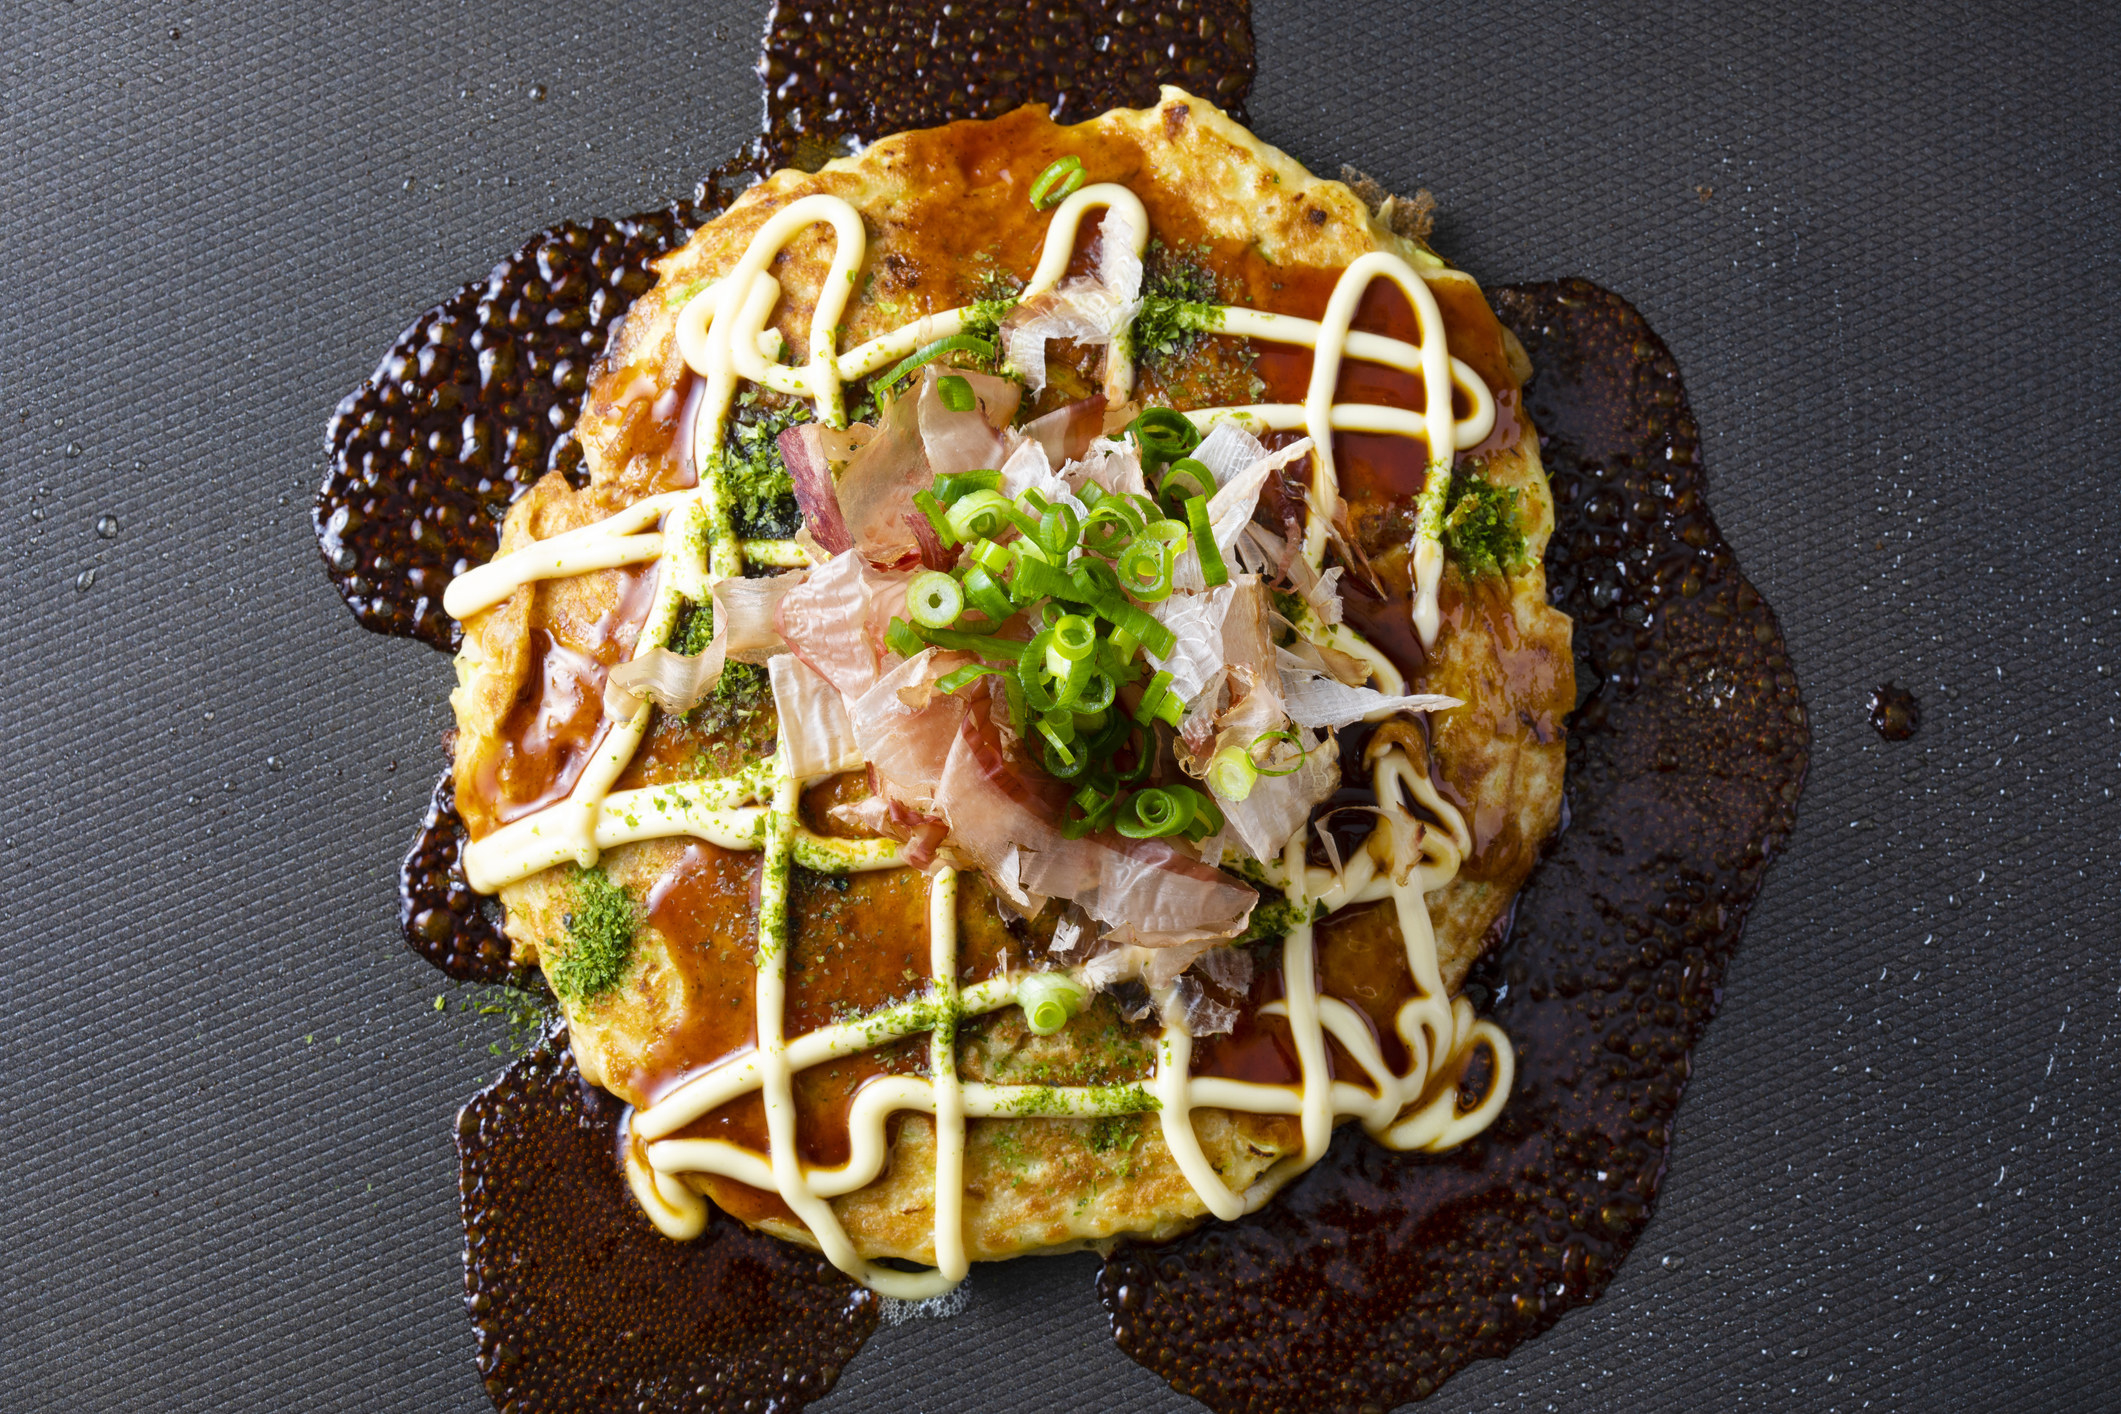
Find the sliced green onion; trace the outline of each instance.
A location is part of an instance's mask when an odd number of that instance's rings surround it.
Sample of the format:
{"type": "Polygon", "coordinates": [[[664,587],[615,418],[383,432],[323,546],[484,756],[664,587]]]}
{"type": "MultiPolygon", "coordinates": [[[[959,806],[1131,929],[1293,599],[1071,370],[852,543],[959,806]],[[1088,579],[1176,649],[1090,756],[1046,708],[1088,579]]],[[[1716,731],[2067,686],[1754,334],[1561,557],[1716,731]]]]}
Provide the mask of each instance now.
{"type": "Polygon", "coordinates": [[[1212,474],[1204,464],[1190,457],[1181,457],[1170,464],[1159,487],[1158,500],[1164,510],[1174,516],[1181,514],[1184,504],[1195,497],[1210,498],[1218,490],[1212,474]]]}
{"type": "Polygon", "coordinates": [[[1027,975],[1017,984],[1016,999],[1024,1014],[1028,1026],[1035,1034],[1050,1035],[1060,1030],[1088,1004],[1089,990],[1063,972],[1042,972],[1027,975]]]}
{"type": "Polygon", "coordinates": [[[1117,684],[1111,673],[1100,670],[1092,670],[1087,675],[1074,705],[1075,710],[1080,714],[1096,714],[1103,713],[1112,706],[1117,694],[1117,684]]]}
{"type": "Polygon", "coordinates": [[[1063,679],[1063,686],[1060,696],[1061,704],[1074,710],[1081,701],[1083,693],[1094,671],[1094,662],[1088,656],[1070,663],[1063,679]]]}
{"type": "Polygon", "coordinates": [[[1006,573],[1017,558],[1009,549],[983,537],[971,540],[967,547],[967,555],[975,563],[997,576],[1006,573]]]}
{"type": "Polygon", "coordinates": [[[984,675],[1004,675],[1006,670],[988,664],[976,663],[956,669],[937,680],[936,688],[946,693],[954,693],[984,675]]]}
{"type": "Polygon", "coordinates": [[[1134,682],[1145,675],[1144,670],[1132,661],[1131,648],[1124,652],[1119,641],[1122,637],[1132,638],[1123,628],[1114,627],[1109,637],[1100,640],[1096,655],[1096,662],[1099,670],[1113,677],[1116,682],[1123,684],[1134,682]]]}
{"type": "MultiPolygon", "coordinates": [[[[1027,646],[1018,641],[983,633],[974,633],[951,629],[909,628],[924,646],[933,646],[952,651],[968,652],[983,658],[1015,663],[1027,646]]],[[[893,628],[906,621],[893,619],[893,628]]],[[[891,643],[891,631],[887,630],[887,644],[891,643]]]]}
{"type": "Polygon", "coordinates": [[[914,494],[913,499],[916,506],[933,526],[941,543],[947,548],[959,544],[960,540],[950,525],[945,507],[932,492],[922,491],[914,494]]]}
{"type": "Polygon", "coordinates": [[[1058,204],[1080,187],[1084,179],[1081,158],[1071,154],[1057,159],[1042,171],[1034,181],[1029,194],[1030,203],[1037,209],[1043,210],[1058,204]]]}
{"type": "Polygon", "coordinates": [[[1069,803],[1075,809],[1083,813],[1077,817],[1070,817],[1064,812],[1061,830],[1064,837],[1071,840],[1077,840],[1106,826],[1120,803],[1121,795],[1118,791],[1100,791],[1092,786],[1085,786],[1075,792],[1069,803]]]}
{"type": "Polygon", "coordinates": [[[1160,670],[1154,675],[1145,689],[1133,715],[1136,721],[1145,725],[1163,715],[1163,703],[1175,696],[1170,687],[1173,675],[1168,670],[1160,670]]]}
{"type": "Polygon", "coordinates": [[[1072,506],[1060,504],[1051,506],[1044,510],[1039,519],[1039,529],[1033,538],[1053,564],[1061,564],[1078,543],[1081,529],[1081,518],[1072,506]]]}
{"type": "Polygon", "coordinates": [[[929,645],[909,622],[894,618],[884,633],[886,646],[893,652],[907,658],[915,657],[929,645]]]}
{"type": "Polygon", "coordinates": [[[977,537],[992,538],[1016,523],[1022,513],[998,491],[982,489],[970,492],[949,509],[948,518],[952,529],[960,539],[971,540],[977,537]]]}
{"type": "MultiPolygon", "coordinates": [[[[1048,651],[1049,665],[1056,656],[1070,665],[1090,657],[1097,641],[1095,630],[1089,620],[1079,615],[1063,615],[1052,626],[1053,639],[1048,651]]],[[[1067,672],[1069,667],[1063,666],[1052,669],[1058,674],[1067,672]]]]}
{"type": "Polygon", "coordinates": [[[1080,541],[1084,548],[1097,555],[1108,557],[1116,556],[1141,527],[1141,519],[1121,497],[1109,496],[1099,502],[1081,522],[1080,541]]]}
{"type": "Polygon", "coordinates": [[[1301,769],[1308,756],[1308,748],[1294,732],[1280,730],[1260,733],[1245,749],[1246,757],[1259,775],[1274,777],[1287,776],[1301,769]],[[1270,753],[1273,743],[1284,740],[1296,748],[1297,754],[1295,763],[1286,767],[1272,768],[1259,759],[1262,746],[1267,747],[1270,753]]]}
{"type": "Polygon", "coordinates": [[[981,361],[991,362],[995,355],[994,345],[973,335],[960,333],[943,337],[921,347],[897,364],[876,383],[873,390],[880,401],[889,396],[898,383],[908,375],[944,355],[955,352],[973,352],[981,361]]]}
{"type": "Polygon", "coordinates": [[[1144,725],[1121,718],[1128,744],[1134,747],[1136,754],[1135,764],[1123,770],[1115,770],[1115,780],[1134,785],[1145,779],[1153,771],[1156,761],[1156,738],[1153,731],[1144,725]]]}
{"type": "Polygon", "coordinates": [[[1049,774],[1062,781],[1074,780],[1087,774],[1092,766],[1093,756],[1087,748],[1079,750],[1054,744],[1049,740],[1043,745],[1041,763],[1049,774]]]}
{"type": "Polygon", "coordinates": [[[1024,555],[1014,559],[1015,569],[1010,582],[1012,594],[1019,605],[1028,605],[1043,599],[1050,600],[1069,594],[1073,587],[1070,579],[1052,565],[1034,556],[1024,555]]]}
{"type": "Polygon", "coordinates": [[[1121,582],[1132,597],[1147,602],[1157,602],[1167,598],[1173,590],[1174,559],[1171,546],[1161,539],[1139,538],[1121,556],[1116,566],[1121,582]]]}
{"type": "Polygon", "coordinates": [[[1169,409],[1156,408],[1145,411],[1126,429],[1137,440],[1145,475],[1152,477],[1165,465],[1187,456],[1200,444],[1201,434],[1184,415],[1169,409]]]}
{"type": "Polygon", "coordinates": [[[962,583],[965,595],[978,610],[997,626],[1012,616],[1014,607],[998,581],[983,565],[976,565],[965,572],[962,583]]]}
{"type": "Polygon", "coordinates": [[[938,380],[936,387],[938,397],[947,410],[960,413],[974,411],[978,405],[977,398],[969,381],[959,375],[946,375],[938,380]]]}
{"type": "Polygon", "coordinates": [[[953,505],[967,494],[977,490],[998,490],[1000,483],[1000,471],[993,469],[978,469],[940,475],[936,478],[934,494],[946,505],[953,505]]]}
{"type": "Polygon", "coordinates": [[[1172,630],[1144,611],[1130,604],[1121,604],[1117,613],[1107,612],[1107,617],[1111,618],[1137,642],[1157,658],[1167,658],[1176,646],[1176,637],[1172,630]]]}
{"type": "Polygon", "coordinates": [[[1185,514],[1199,559],[1204,583],[1211,588],[1227,583],[1229,576],[1227,566],[1216,543],[1207,512],[1207,500],[1199,495],[1186,500],[1185,514]]]}
{"type": "Polygon", "coordinates": [[[1232,744],[1215,753],[1205,774],[1206,782],[1215,794],[1227,800],[1241,802],[1248,798],[1260,774],[1258,769],[1244,748],[1232,744]]]}
{"type": "Polygon", "coordinates": [[[1025,647],[1019,662],[1017,680],[1021,685],[1027,705],[1034,711],[1042,713],[1055,709],[1059,704],[1059,693],[1052,684],[1054,676],[1047,667],[1046,656],[1051,643],[1052,629],[1046,629],[1034,636],[1025,647]]]}
{"type": "Polygon", "coordinates": [[[1183,786],[1139,790],[1129,796],[1115,817],[1114,828],[1124,837],[1137,839],[1167,837],[1182,834],[1192,822],[1195,813],[1194,793],[1183,786]]]}
{"type": "Polygon", "coordinates": [[[911,580],[907,588],[907,606],[915,625],[930,629],[948,629],[956,623],[964,608],[965,596],[959,582],[946,573],[925,569],[911,580]]]}
{"type": "Polygon", "coordinates": [[[1045,741],[1049,763],[1056,754],[1065,766],[1078,769],[1087,764],[1087,757],[1079,755],[1071,749],[1076,736],[1073,714],[1065,711],[1053,711],[1042,714],[1034,728],[1045,741]]]}

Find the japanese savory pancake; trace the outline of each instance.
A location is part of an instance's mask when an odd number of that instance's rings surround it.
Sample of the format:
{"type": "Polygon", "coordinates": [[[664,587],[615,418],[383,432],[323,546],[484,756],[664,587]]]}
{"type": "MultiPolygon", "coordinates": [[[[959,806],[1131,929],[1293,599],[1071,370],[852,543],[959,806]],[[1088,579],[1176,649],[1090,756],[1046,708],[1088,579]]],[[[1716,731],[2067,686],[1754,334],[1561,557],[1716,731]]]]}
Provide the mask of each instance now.
{"type": "MultiPolygon", "coordinates": [[[[1456,1143],[1476,1021],[1457,989],[1500,929],[1561,809],[1564,717],[1574,701],[1568,620],[1547,605],[1542,561],[1553,507],[1519,391],[1530,369],[1472,281],[1343,183],[1316,178],[1201,99],[1167,88],[1160,104],[1062,127],[1037,110],[894,136],[813,172],[780,171],[671,252],[591,373],[578,426],[588,484],[549,475],[509,511],[497,560],[544,551],[554,563],[464,612],[454,778],[473,847],[538,865],[471,873],[501,897],[517,962],[540,964],[562,1004],[580,1071],[652,1120],[720,1075],[735,1079],[628,1149],[635,1191],[666,1231],[682,1236],[691,1192],[770,1232],[836,1250],[816,1229],[827,1211],[856,1257],[937,1263],[946,1192],[974,1261],[1181,1230],[1234,1201],[1254,1206],[1317,1154],[1307,1075],[1338,1082],[1327,1125],[1355,1117],[1379,1067],[1430,1069],[1404,1109],[1439,1115],[1419,1145],[1456,1143]],[[730,637],[739,585],[830,560],[785,469],[782,437],[812,403],[744,374],[723,417],[698,350],[755,293],[763,327],[730,367],[769,366],[783,383],[909,328],[974,309],[943,328],[1004,346],[1013,310],[1032,305],[1058,201],[1031,199],[1037,185],[1125,188],[1147,216],[1138,315],[1118,338],[1054,336],[1041,378],[999,364],[981,382],[974,338],[906,375],[833,376],[847,423],[888,426],[892,399],[938,399],[971,377],[983,416],[1008,382],[998,440],[1087,408],[1051,473],[1121,443],[1141,410],[1361,405],[1405,415],[1253,429],[1269,455],[1330,424],[1331,479],[1322,495],[1303,454],[1268,474],[1251,521],[1282,559],[1251,569],[1277,643],[1306,651],[1323,684],[1458,702],[1327,725],[1316,749],[1339,762],[1286,850],[1226,850],[1218,862],[1260,900],[1174,980],[1156,967],[1156,947],[1066,897],[1020,888],[962,821],[935,847],[873,790],[871,770],[826,770],[775,785],[790,654],[730,637]],[[1438,468],[1403,424],[1431,405],[1427,376],[1365,349],[1425,347],[1428,317],[1489,403],[1455,385],[1445,417],[1480,432],[1438,468]],[[654,706],[631,737],[610,673],[655,645],[727,665],[694,706],[654,706]],[[1314,348],[1271,333],[1274,318],[1322,323],[1354,298],[1338,379],[1313,396],[1314,348]],[[1088,993],[1057,1026],[1036,1026],[1016,979],[1056,971],[1086,980],[1088,993]],[[1349,290],[1346,272],[1379,252],[1429,291],[1423,307],[1389,277],[1349,290]],[[860,259],[833,218],[772,223],[820,197],[858,217],[860,259]],[[1438,1022],[1410,1041],[1397,1020],[1408,1001],[1440,987],[1438,1022]],[[1315,976],[1291,994],[1284,938],[1301,933],[1315,976]],[[1371,883],[1283,897],[1290,871],[1371,883]],[[774,1067],[785,1050],[792,1130],[770,1119],[774,1067]],[[1423,492],[1450,483],[1443,530],[1421,528],[1423,492]],[[655,516],[711,480],[699,523],[655,516]],[[1287,1088],[1287,1105],[1221,1104],[1246,1086],[1287,1088]],[[647,1165],[643,1151],[688,1144],[702,1166],[647,1165]],[[1422,533],[1451,547],[1423,594],[1422,533]],[[616,800],[682,827],[611,818],[616,800]],[[1126,399],[1111,382],[1123,349],[1133,356],[1126,399]],[[740,269],[754,283],[715,303],[740,269]]],[[[1060,289],[1096,282],[1111,206],[1076,216],[1060,289]]],[[[1490,1037],[1489,1085],[1507,1088],[1507,1046],[1490,1037]]],[[[1362,1114],[1373,1134],[1413,1132],[1398,1114],[1362,1114]]]]}

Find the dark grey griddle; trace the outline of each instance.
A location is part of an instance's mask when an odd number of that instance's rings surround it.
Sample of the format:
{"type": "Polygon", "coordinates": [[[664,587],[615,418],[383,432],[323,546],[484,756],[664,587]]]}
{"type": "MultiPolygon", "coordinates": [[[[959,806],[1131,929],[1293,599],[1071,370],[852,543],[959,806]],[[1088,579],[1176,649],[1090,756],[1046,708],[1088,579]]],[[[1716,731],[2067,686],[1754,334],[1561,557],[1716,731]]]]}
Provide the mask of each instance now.
{"type": "MultiPolygon", "coordinates": [[[[2121,717],[2120,459],[2121,23],[2101,8],[1816,8],[1262,4],[1254,126],[1319,171],[1352,160],[1397,189],[1428,185],[1443,204],[1436,244],[1489,282],[1582,273],[1637,302],[1686,371],[1721,526],[1783,622],[1814,720],[1813,774],[1791,850],[1769,878],[1695,1071],[1657,1217],[1605,1298],[1506,1360],[1472,1366],[1426,1407],[1637,1411],[2121,1407],[2116,1143],[2121,717]],[[1888,746],[1864,722],[1867,691],[1891,678],[1921,694],[1922,733],[1888,746]]],[[[394,928],[393,875],[439,764],[449,665],[423,645],[357,631],[320,574],[306,517],[326,415],[414,314],[552,220],[641,209],[683,192],[757,129],[755,4],[30,4],[1,29],[0,636],[11,696],[0,797],[8,869],[0,974],[0,1407],[29,1410],[485,1410],[462,1308],[451,1116],[496,1069],[505,1027],[405,953],[394,928]]],[[[881,1331],[821,1410],[1186,1409],[1111,1345],[1083,1257],[980,1270],[963,1315],[881,1331]]]]}

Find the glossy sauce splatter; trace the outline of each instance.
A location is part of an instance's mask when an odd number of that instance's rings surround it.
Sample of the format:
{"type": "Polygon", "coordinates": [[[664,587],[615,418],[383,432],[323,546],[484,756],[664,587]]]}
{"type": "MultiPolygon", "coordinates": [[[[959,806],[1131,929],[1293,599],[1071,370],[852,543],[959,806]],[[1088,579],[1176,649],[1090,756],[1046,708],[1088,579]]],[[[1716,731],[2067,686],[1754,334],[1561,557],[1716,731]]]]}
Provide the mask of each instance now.
{"type": "MultiPolygon", "coordinates": [[[[1553,601],[1576,618],[1582,704],[1569,722],[1571,825],[1524,896],[1507,943],[1478,964],[1471,984],[1520,1047],[1519,1090],[1496,1128],[1442,1159],[1393,1155],[1344,1128],[1327,1159],[1260,1215],[1161,1247],[1122,1246],[1098,1280],[1119,1344],[1139,1362],[1217,1409],[1363,1408],[1420,1398],[1470,1358],[1504,1352],[1601,1290],[1649,1214],[1691,1046],[1713,1011],[1722,970],[1768,862],[1792,822],[1809,736],[1774,616],[1739,573],[1705,508],[1697,435],[1669,354],[1625,301],[1581,282],[1496,291],[1496,305],[1540,369],[1526,396],[1555,488],[1559,526],[1548,560],[1553,601]],[[1684,687],[1710,666],[1729,676],[1735,693],[1712,710],[1684,687]]],[[[692,200],[644,217],[556,228],[416,322],[332,422],[332,470],[315,512],[326,565],[364,626],[455,646],[439,592],[454,573],[489,556],[505,508],[540,473],[579,465],[569,438],[589,364],[629,300],[653,283],[645,265],[721,207],[741,170],[824,160],[847,141],[1050,98],[1064,119],[1151,100],[1165,78],[1238,108],[1252,73],[1249,16],[1241,3],[1061,4],[1028,16],[1019,6],[856,3],[774,16],[767,39],[768,134],[692,200]]],[[[613,1165],[618,1104],[578,1082],[563,1049],[547,1047],[521,1060],[460,1118],[468,1295],[489,1390],[504,1408],[797,1408],[824,1393],[875,1323],[876,1302],[817,1258],[715,1214],[699,1242],[673,1245],[652,1233],[613,1165]]],[[[403,874],[407,941],[456,977],[501,980],[507,949],[455,862],[462,834],[445,778],[403,874]]],[[[1362,959],[1372,931],[1351,917],[1332,929],[1320,965],[1376,1022],[1390,1015],[1393,987],[1362,959]]],[[[1293,1072],[1269,1025],[1204,1048],[1203,1065],[1261,1079],[1293,1072]]],[[[1411,483],[1388,449],[1342,440],[1343,475],[1403,495],[1411,483]]],[[[1449,308],[1454,353],[1482,365],[1471,312],[1449,308]]],[[[1300,384],[1309,356],[1261,366],[1263,382],[1300,384]]],[[[1377,295],[1357,326],[1396,332],[1390,298],[1377,295]]],[[[1254,289],[1256,308],[1323,303],[1254,289]]],[[[1494,442],[1514,439],[1518,408],[1506,399],[1494,442]]],[[[703,857],[703,888],[736,891],[703,857]]]]}
{"type": "Polygon", "coordinates": [[[1326,1158],[1260,1214],[1155,1248],[1126,1247],[1109,1259],[1098,1284],[1123,1349],[1183,1391],[1219,1410],[1376,1409],[1423,1397],[1470,1359],[1500,1355],[1601,1292],[1650,1215],[1692,1046],[1715,1010],[1722,974],[1769,861],[1790,829],[1809,754],[1806,715],[1772,611],[1744,579],[1706,508],[1698,437],[1671,355],[1625,300],[1580,280],[1493,291],[1497,311],[1524,342],[1538,371],[1526,394],[1559,510],[1548,562],[1555,602],[1574,616],[1583,700],[1570,721],[1569,824],[1522,895],[1508,940],[1477,963],[1469,983],[1518,1046],[1517,1090],[1495,1126],[1449,1155],[1433,1158],[1393,1154],[1344,1129],[1326,1158]],[[1713,668],[1733,690],[1713,700],[1693,688],[1713,668]]]}
{"type": "Polygon", "coordinates": [[[1921,703],[1911,691],[1889,682],[1872,691],[1869,704],[1869,721],[1883,740],[1895,742],[1911,739],[1921,725],[1921,703]]]}

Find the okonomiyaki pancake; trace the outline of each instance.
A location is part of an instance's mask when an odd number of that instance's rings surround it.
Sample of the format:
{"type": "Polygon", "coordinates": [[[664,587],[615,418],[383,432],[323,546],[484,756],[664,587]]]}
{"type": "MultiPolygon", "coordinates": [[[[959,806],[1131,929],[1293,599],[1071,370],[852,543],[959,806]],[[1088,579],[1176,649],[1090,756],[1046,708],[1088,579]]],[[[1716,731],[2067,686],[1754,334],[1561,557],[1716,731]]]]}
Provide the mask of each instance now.
{"type": "Polygon", "coordinates": [[[1529,368],[1471,280],[1428,249],[1417,209],[1307,172],[1199,98],[1168,88],[1160,104],[1059,127],[1038,110],[891,137],[816,171],[775,174],[669,255],[590,375],[578,427],[588,485],[549,475],[510,510],[496,558],[452,584],[447,606],[462,622],[454,772],[472,885],[501,895],[517,962],[540,964],[562,1004],[580,1072],[633,1106],[622,1157],[635,1195],[667,1235],[697,1234],[709,1199],[742,1220],[809,1245],[887,1295],[932,1295],[980,1260],[1174,1232],[1263,1205],[1351,1118],[1393,1148],[1445,1150],[1482,1129],[1509,1098],[1509,1041],[1456,993],[1558,821],[1572,678],[1568,620],[1547,605],[1542,561],[1553,509],[1519,391],[1529,368]]]}

